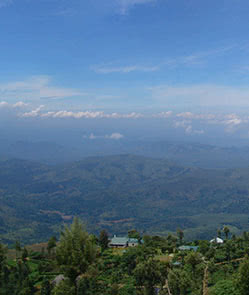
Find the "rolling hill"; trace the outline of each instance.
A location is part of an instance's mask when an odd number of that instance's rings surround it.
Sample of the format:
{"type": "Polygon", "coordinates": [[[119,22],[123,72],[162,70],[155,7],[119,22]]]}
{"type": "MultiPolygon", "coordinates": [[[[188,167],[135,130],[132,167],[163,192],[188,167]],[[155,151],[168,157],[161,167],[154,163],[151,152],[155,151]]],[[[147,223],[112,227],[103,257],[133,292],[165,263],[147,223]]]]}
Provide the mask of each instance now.
{"type": "Polygon", "coordinates": [[[143,232],[158,234],[165,234],[175,230],[179,227],[185,230],[186,238],[208,238],[215,235],[217,228],[227,224],[234,233],[249,229],[248,217],[249,207],[249,168],[218,170],[182,167],[163,159],[155,159],[129,155],[118,155],[116,156],[92,157],[76,162],[53,166],[17,159],[4,159],[0,161],[0,236],[3,242],[10,243],[18,239],[28,243],[43,241],[53,234],[59,232],[63,223],[67,223],[72,221],[73,216],[79,216],[86,222],[89,231],[97,233],[100,229],[105,228],[111,233],[124,234],[131,228],[135,228],[143,232]]]}

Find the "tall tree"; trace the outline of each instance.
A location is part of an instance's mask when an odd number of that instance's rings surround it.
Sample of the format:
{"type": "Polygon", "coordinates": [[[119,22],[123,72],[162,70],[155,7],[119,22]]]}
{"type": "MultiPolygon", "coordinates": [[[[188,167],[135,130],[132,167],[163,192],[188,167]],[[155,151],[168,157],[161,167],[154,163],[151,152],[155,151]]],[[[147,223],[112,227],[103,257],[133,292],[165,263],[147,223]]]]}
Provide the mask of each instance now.
{"type": "Polygon", "coordinates": [[[160,267],[160,263],[152,258],[151,258],[146,261],[138,264],[135,269],[134,272],[134,276],[136,281],[137,287],[138,285],[141,289],[144,285],[146,295],[154,295],[156,291],[155,290],[155,286],[158,284],[162,283],[163,280],[160,267]]]}
{"type": "Polygon", "coordinates": [[[15,243],[16,258],[17,259],[19,255],[19,253],[20,253],[22,249],[21,250],[21,245],[19,241],[17,240],[15,243]]]}
{"type": "Polygon", "coordinates": [[[103,251],[107,249],[108,248],[109,240],[108,234],[106,230],[102,230],[100,233],[99,239],[99,243],[101,247],[102,252],[103,251]]]}
{"type": "Polygon", "coordinates": [[[5,247],[1,244],[0,245],[0,273],[2,273],[4,267],[6,262],[6,253],[7,251],[5,247]]]}
{"type": "Polygon", "coordinates": [[[177,230],[177,235],[179,239],[180,243],[181,245],[184,237],[184,233],[179,227],[177,230]]]}
{"type": "Polygon", "coordinates": [[[50,295],[51,293],[51,286],[49,280],[46,278],[44,278],[42,282],[41,289],[41,295],[50,295]]]}
{"type": "Polygon", "coordinates": [[[70,278],[73,283],[79,274],[85,273],[89,265],[95,260],[96,254],[96,246],[84,228],[82,224],[78,218],[75,218],[70,228],[67,225],[61,235],[60,240],[57,246],[56,251],[56,257],[57,261],[65,275],[70,278]]]}
{"type": "Polygon", "coordinates": [[[228,239],[228,236],[230,232],[230,230],[226,225],[223,229],[223,231],[225,235],[226,239],[228,239]]]}
{"type": "Polygon", "coordinates": [[[47,250],[49,255],[51,255],[51,253],[56,246],[56,244],[57,240],[55,236],[52,236],[49,240],[47,246],[47,250]]]}
{"type": "Polygon", "coordinates": [[[241,263],[239,268],[237,281],[236,284],[238,290],[240,295],[248,295],[249,293],[249,259],[247,256],[247,259],[241,263]]]}
{"type": "Polygon", "coordinates": [[[193,272],[195,272],[196,268],[198,264],[202,263],[202,259],[199,253],[193,252],[189,252],[185,258],[184,260],[186,264],[191,266],[193,272]]]}
{"type": "Polygon", "coordinates": [[[174,269],[169,271],[168,280],[170,290],[172,294],[173,295],[183,295],[187,294],[189,288],[191,284],[191,278],[185,270],[181,269],[174,269]]]}

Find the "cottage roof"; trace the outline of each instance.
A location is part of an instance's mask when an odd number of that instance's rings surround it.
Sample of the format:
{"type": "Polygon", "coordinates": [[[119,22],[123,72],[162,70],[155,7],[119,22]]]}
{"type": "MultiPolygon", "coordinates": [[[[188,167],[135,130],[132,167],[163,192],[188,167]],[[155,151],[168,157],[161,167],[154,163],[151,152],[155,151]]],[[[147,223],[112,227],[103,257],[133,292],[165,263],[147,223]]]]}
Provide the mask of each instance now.
{"type": "Polygon", "coordinates": [[[134,238],[129,238],[128,241],[130,243],[138,243],[138,239],[134,238]]]}
{"type": "Polygon", "coordinates": [[[221,244],[225,242],[221,239],[222,238],[217,237],[216,238],[211,240],[210,243],[216,243],[221,244]]]}
{"type": "Polygon", "coordinates": [[[180,245],[179,250],[186,251],[191,251],[189,250],[197,251],[198,250],[198,246],[181,246],[180,245]]]}
{"type": "Polygon", "coordinates": [[[129,239],[126,237],[118,237],[114,236],[111,240],[110,244],[121,245],[125,245],[127,244],[129,239]]]}
{"type": "Polygon", "coordinates": [[[134,244],[138,243],[138,239],[125,237],[117,237],[115,234],[114,237],[111,239],[110,244],[113,245],[125,245],[129,243],[133,243],[134,244]]]}

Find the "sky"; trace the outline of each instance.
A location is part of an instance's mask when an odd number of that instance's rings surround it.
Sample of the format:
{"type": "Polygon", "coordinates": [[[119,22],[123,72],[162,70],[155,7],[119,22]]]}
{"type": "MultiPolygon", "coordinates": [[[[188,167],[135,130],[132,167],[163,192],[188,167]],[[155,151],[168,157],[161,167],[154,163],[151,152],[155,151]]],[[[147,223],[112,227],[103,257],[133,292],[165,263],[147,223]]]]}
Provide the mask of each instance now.
{"type": "MultiPolygon", "coordinates": [[[[104,119],[112,121],[114,125],[131,120],[135,126],[139,120],[161,120],[159,125],[182,131],[187,135],[202,136],[209,132],[213,132],[213,126],[220,128],[228,135],[234,134],[247,139],[249,135],[249,34],[249,4],[248,0],[80,0],[0,0],[0,124],[42,124],[46,127],[66,120],[74,125],[85,124],[82,120],[93,120],[96,128],[101,125],[104,119]]],[[[112,139],[119,139],[125,137],[114,128],[107,134],[98,135],[112,139]]],[[[96,137],[89,128],[89,137],[96,137]]]]}

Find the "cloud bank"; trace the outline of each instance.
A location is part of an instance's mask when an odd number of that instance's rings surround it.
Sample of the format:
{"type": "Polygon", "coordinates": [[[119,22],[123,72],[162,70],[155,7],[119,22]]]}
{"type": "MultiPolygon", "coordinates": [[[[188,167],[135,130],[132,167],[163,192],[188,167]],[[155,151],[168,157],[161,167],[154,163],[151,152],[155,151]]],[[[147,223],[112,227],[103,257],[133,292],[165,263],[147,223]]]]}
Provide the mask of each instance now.
{"type": "Polygon", "coordinates": [[[134,112],[126,114],[116,113],[117,112],[111,113],[106,113],[103,111],[95,111],[97,112],[89,111],[84,111],[76,112],[63,110],[61,111],[57,111],[41,112],[44,107],[43,105],[42,105],[37,108],[28,112],[21,114],[21,117],[31,117],[52,118],[63,118],[84,119],[100,119],[104,118],[109,119],[137,119],[143,117],[143,115],[139,113],[134,112]]]}

